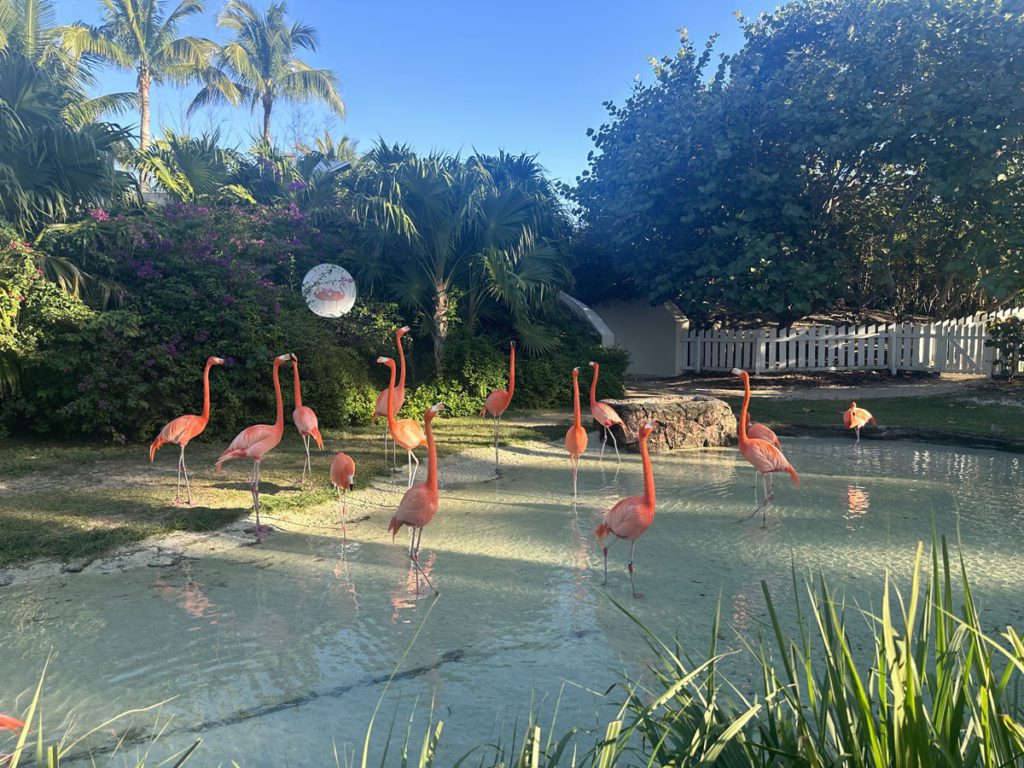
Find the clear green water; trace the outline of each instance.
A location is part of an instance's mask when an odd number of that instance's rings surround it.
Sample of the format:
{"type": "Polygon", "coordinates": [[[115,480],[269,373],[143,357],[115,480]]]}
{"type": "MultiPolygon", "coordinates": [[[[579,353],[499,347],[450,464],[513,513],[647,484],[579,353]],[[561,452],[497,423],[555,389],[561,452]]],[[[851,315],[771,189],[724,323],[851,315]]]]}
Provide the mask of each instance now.
{"type": "MultiPolygon", "coordinates": [[[[117,575],[81,574],[0,591],[0,711],[19,711],[14,696],[34,686],[47,654],[53,651],[45,698],[48,728],[77,722],[79,732],[122,710],[176,696],[162,711],[173,718],[159,754],[204,738],[198,763],[333,765],[332,745],[360,745],[383,684],[433,603],[433,595],[416,597],[403,536],[394,544],[385,531],[391,510],[377,510],[353,531],[346,548],[338,537],[275,533],[263,544],[166,568],[141,568],[117,575]]],[[[628,546],[613,544],[608,594],[628,604],[640,620],[669,636],[674,632],[697,657],[707,648],[716,603],[721,593],[724,648],[739,648],[737,634],[755,638],[766,618],[759,582],[766,580],[784,611],[792,611],[792,564],[801,572],[823,570],[832,585],[866,608],[878,597],[886,567],[905,581],[919,540],[930,541],[932,524],[955,540],[958,513],[965,555],[987,626],[1023,625],[1024,459],[1014,454],[960,451],[925,444],[864,443],[856,452],[849,441],[790,439],[785,451],[802,476],[801,490],[779,477],[766,530],[757,519],[739,523],[753,508],[753,471],[731,450],[656,456],[657,517],[637,547],[637,585],[646,599],[632,601],[624,562],[628,546]]],[[[440,513],[423,535],[423,561],[442,593],[383,706],[374,734],[382,738],[396,712],[401,733],[418,697],[417,748],[431,696],[445,727],[439,763],[450,764],[470,746],[495,739],[527,715],[532,695],[545,723],[565,681],[558,730],[612,718],[613,706],[597,694],[643,663],[642,642],[633,624],[604,597],[594,528],[608,505],[641,489],[639,460],[630,454],[616,477],[614,457],[600,466],[593,451],[581,464],[579,506],[573,511],[568,463],[555,447],[533,453],[494,482],[442,489],[440,513]]],[[[753,684],[749,662],[738,656],[730,661],[734,683],[753,684]]]]}

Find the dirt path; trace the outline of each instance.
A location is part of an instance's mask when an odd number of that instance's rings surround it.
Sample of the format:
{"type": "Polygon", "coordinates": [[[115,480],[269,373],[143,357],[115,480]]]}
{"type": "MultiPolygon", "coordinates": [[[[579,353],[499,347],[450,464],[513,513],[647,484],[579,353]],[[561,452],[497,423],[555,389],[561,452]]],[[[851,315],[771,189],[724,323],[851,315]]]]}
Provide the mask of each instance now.
{"type": "MultiPolygon", "coordinates": [[[[907,375],[892,376],[887,373],[857,372],[824,374],[784,374],[752,378],[752,397],[786,397],[803,400],[838,399],[865,400],[882,397],[916,397],[949,394],[971,394],[985,389],[991,380],[984,377],[960,375],[923,376],[907,375]]],[[[729,374],[692,375],[670,379],[635,380],[627,382],[626,395],[630,398],[655,398],[666,395],[704,395],[716,397],[735,397],[742,394],[742,388],[737,386],[737,379],[729,374]]]]}

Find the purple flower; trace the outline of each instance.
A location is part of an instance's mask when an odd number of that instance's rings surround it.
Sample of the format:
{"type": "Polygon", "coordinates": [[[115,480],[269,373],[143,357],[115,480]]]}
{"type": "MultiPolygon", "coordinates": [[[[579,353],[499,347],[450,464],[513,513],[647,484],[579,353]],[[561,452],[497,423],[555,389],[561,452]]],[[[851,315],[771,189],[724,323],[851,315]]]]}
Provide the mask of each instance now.
{"type": "Polygon", "coordinates": [[[293,192],[300,191],[307,188],[308,186],[304,181],[300,180],[296,180],[288,184],[287,187],[288,191],[293,192]]]}
{"type": "Polygon", "coordinates": [[[205,342],[209,336],[209,332],[204,329],[196,334],[196,341],[200,343],[205,342]]]}
{"type": "Polygon", "coordinates": [[[280,305],[281,304],[276,302],[274,303],[273,308],[274,314],[279,314],[281,309],[280,305]]]}
{"type": "Polygon", "coordinates": [[[109,406],[108,402],[104,400],[100,400],[98,403],[98,408],[101,409],[105,409],[109,408],[109,406]]]}
{"type": "Polygon", "coordinates": [[[233,296],[229,294],[225,294],[222,298],[222,306],[230,306],[238,300],[233,296]]]}
{"type": "Polygon", "coordinates": [[[149,367],[155,366],[157,364],[157,360],[154,358],[150,358],[146,360],[144,364],[149,367]]]}
{"type": "Polygon", "coordinates": [[[227,366],[233,366],[235,362],[234,358],[230,356],[225,356],[224,358],[226,367],[227,366]]]}
{"type": "Polygon", "coordinates": [[[88,215],[98,222],[107,221],[110,219],[109,214],[102,208],[92,208],[87,210],[88,215]]]}

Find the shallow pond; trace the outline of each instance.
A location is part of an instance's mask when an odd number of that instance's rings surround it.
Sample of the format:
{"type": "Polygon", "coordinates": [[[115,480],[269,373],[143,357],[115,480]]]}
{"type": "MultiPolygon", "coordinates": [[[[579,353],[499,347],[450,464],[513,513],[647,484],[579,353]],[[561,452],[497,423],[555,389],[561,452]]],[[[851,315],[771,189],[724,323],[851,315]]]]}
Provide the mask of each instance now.
{"type": "MultiPolygon", "coordinates": [[[[986,627],[1024,626],[1024,488],[1020,455],[911,444],[805,439],[785,440],[786,454],[801,473],[801,489],[780,476],[765,529],[758,518],[740,523],[753,508],[753,472],[732,449],[654,456],[658,499],[656,522],[637,545],[637,585],[646,599],[632,600],[624,564],[629,547],[620,541],[611,547],[609,586],[601,589],[601,556],[592,532],[606,507],[622,496],[641,492],[639,457],[626,455],[616,476],[614,454],[598,464],[592,450],[581,465],[579,505],[573,510],[568,463],[555,447],[525,447],[497,481],[445,489],[442,461],[441,511],[424,533],[422,559],[442,595],[416,594],[404,533],[393,544],[385,529],[391,510],[375,509],[368,521],[352,526],[346,546],[336,534],[273,533],[263,544],[162,568],[138,568],[122,574],[82,574],[0,590],[0,711],[16,711],[13,695],[33,687],[52,648],[44,705],[49,728],[75,721],[79,732],[118,712],[176,696],[161,712],[172,719],[156,755],[204,738],[197,764],[333,764],[332,745],[360,745],[386,678],[409,649],[377,719],[374,742],[380,744],[396,714],[401,735],[419,696],[415,736],[418,746],[432,696],[436,715],[445,721],[439,764],[451,764],[471,746],[507,737],[533,706],[547,725],[564,682],[556,732],[613,718],[615,696],[599,696],[625,672],[637,673],[645,657],[637,627],[603,595],[607,591],[667,639],[675,634],[696,658],[708,648],[715,606],[722,597],[722,648],[740,648],[737,634],[753,638],[766,627],[760,582],[765,579],[786,619],[793,620],[792,573],[824,572],[832,585],[865,609],[877,602],[886,567],[905,583],[918,540],[930,541],[932,525],[955,541],[958,517],[965,555],[986,627]]],[[[754,684],[749,660],[730,658],[731,679],[741,687],[754,684]]]]}

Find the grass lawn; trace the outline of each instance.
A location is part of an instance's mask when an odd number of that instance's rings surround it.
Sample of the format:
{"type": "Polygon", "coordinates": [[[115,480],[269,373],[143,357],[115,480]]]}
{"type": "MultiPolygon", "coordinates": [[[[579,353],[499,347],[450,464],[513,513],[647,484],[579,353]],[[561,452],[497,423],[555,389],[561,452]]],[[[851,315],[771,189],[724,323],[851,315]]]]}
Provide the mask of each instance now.
{"type": "MultiPolygon", "coordinates": [[[[8,441],[0,455],[0,531],[0,567],[43,558],[70,560],[95,557],[156,534],[217,529],[246,515],[252,506],[247,484],[252,462],[229,461],[218,478],[213,475],[214,461],[229,441],[201,437],[186,449],[195,506],[191,508],[172,505],[178,447],[165,444],[153,465],[148,462],[148,445],[121,447],[29,441],[8,441]]],[[[337,497],[327,475],[334,452],[344,450],[357,461],[355,502],[360,487],[366,487],[372,477],[391,474],[382,451],[383,426],[361,427],[324,432],[325,450],[313,455],[314,477],[299,488],[304,455],[301,442],[290,423],[280,444],[261,465],[261,511],[268,515],[287,516],[289,512],[329,505],[337,497]]],[[[446,418],[435,421],[439,455],[443,456],[473,446],[492,446],[493,430],[490,418],[446,418]]],[[[502,443],[550,436],[545,430],[502,424],[502,443]]],[[[406,459],[401,448],[397,458],[404,474],[406,459]]],[[[425,465],[417,477],[425,480],[425,465]]]]}

